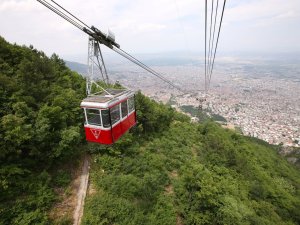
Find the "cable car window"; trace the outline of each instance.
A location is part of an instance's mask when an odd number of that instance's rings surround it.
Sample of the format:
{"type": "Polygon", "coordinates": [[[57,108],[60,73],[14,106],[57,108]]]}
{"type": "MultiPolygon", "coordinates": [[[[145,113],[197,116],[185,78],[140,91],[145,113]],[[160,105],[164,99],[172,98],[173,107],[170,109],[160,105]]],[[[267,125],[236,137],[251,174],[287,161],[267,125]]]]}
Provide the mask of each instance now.
{"type": "Polygon", "coordinates": [[[120,106],[119,104],[111,108],[111,113],[110,111],[111,115],[111,121],[112,125],[119,121],[120,119],[120,106]]]}
{"type": "Polygon", "coordinates": [[[87,120],[88,124],[94,125],[101,126],[100,110],[96,109],[86,109],[87,120]]]}
{"type": "Polygon", "coordinates": [[[102,119],[103,127],[105,128],[109,128],[110,126],[109,111],[110,110],[101,110],[102,119]]]}
{"type": "Polygon", "coordinates": [[[127,101],[125,101],[121,103],[121,107],[122,117],[123,119],[126,115],[127,117],[128,112],[127,101]]]}
{"type": "Polygon", "coordinates": [[[129,113],[133,111],[134,111],[135,108],[134,103],[134,96],[133,96],[129,98],[128,101],[128,107],[129,111],[128,109],[129,113]]]}

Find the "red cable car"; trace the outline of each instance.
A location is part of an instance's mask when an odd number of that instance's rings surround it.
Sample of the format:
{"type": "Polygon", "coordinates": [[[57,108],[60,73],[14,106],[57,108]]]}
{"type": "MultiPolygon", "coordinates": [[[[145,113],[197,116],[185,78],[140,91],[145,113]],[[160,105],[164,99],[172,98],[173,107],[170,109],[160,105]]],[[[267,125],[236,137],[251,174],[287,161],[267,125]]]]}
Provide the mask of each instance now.
{"type": "Polygon", "coordinates": [[[108,89],[107,92],[108,94],[104,93],[97,95],[90,96],[84,99],[81,103],[81,108],[83,108],[85,117],[85,122],[84,127],[86,135],[86,140],[91,142],[95,142],[108,145],[115,142],[125,133],[132,127],[136,124],[136,114],[135,107],[134,92],[129,90],[108,89]]]}

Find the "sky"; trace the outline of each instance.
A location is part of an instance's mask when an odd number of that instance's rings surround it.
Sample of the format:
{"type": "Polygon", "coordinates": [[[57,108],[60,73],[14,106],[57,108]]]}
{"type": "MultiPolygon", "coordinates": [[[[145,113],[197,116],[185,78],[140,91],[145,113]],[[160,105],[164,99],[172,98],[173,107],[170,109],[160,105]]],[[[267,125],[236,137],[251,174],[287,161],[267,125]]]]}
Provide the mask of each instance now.
{"type": "MultiPolygon", "coordinates": [[[[107,1],[95,0],[55,0],[89,25],[93,25],[105,32],[108,28],[114,32],[117,41],[124,50],[132,54],[143,53],[155,53],[170,52],[175,54],[181,52],[204,52],[204,11],[205,0],[111,0],[107,1]]],[[[300,52],[300,0],[227,0],[217,53],[254,52],[258,54],[263,53],[300,52]]],[[[0,0],[0,35],[10,42],[20,44],[31,45],[49,55],[55,52],[61,57],[68,60],[82,62],[86,60],[88,39],[87,35],[55,14],[35,0],[0,0]]],[[[219,13],[224,0],[219,0],[219,13]]],[[[209,7],[212,0],[208,0],[209,7]]],[[[107,48],[104,52],[110,52],[107,48]]]]}

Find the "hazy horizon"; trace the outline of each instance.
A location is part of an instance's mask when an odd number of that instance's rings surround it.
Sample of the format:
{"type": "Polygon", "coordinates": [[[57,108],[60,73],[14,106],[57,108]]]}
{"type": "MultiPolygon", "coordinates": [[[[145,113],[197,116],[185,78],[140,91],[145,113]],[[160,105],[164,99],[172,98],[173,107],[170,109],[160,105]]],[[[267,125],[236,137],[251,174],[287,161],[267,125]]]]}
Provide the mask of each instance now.
{"type": "MultiPolygon", "coordinates": [[[[267,52],[262,53],[254,52],[223,52],[218,54],[216,58],[216,63],[219,62],[231,60],[231,61],[236,60],[263,60],[261,61],[270,60],[277,60],[284,61],[289,60],[296,61],[300,61],[300,51],[298,52],[279,52],[275,53],[267,52]]],[[[204,52],[197,52],[175,51],[168,52],[144,53],[139,53],[131,54],[141,60],[161,60],[184,59],[188,60],[188,59],[192,60],[196,60],[204,63],[204,52]]],[[[78,63],[83,64],[87,64],[87,54],[80,55],[75,55],[64,58],[64,60],[78,63]]],[[[102,54],[105,61],[114,61],[118,60],[122,61],[127,61],[117,54],[113,52],[113,53],[106,52],[102,54]]]]}

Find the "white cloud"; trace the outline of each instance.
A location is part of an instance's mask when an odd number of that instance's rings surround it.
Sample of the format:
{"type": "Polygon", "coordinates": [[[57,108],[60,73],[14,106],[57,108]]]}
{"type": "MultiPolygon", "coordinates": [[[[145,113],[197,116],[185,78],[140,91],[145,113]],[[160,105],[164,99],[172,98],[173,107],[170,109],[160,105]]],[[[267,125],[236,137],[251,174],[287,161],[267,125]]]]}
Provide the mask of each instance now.
{"type": "Polygon", "coordinates": [[[248,1],[244,1],[232,0],[237,4],[232,4],[235,6],[226,9],[226,18],[225,18],[227,22],[238,23],[247,21],[253,22],[256,20],[266,20],[272,18],[280,17],[282,15],[290,15],[291,13],[299,17],[300,9],[300,1],[296,0],[262,0],[248,1]],[[297,12],[294,10],[298,10],[297,12]]]}
{"type": "Polygon", "coordinates": [[[36,6],[36,2],[31,0],[1,0],[0,5],[0,12],[10,11],[11,12],[22,12],[27,11],[25,12],[34,11],[38,10],[38,8],[36,6]]]}
{"type": "Polygon", "coordinates": [[[300,15],[296,15],[298,14],[293,10],[291,10],[285,13],[280,14],[275,17],[276,19],[280,19],[293,18],[298,16],[300,15]]]}
{"type": "MultiPolygon", "coordinates": [[[[129,52],[154,52],[169,51],[189,48],[189,50],[203,50],[204,46],[204,0],[113,0],[108,1],[90,0],[55,0],[90,25],[94,25],[105,32],[108,27],[115,33],[117,42],[129,52]]],[[[300,50],[299,44],[292,41],[300,39],[300,32],[296,29],[295,24],[299,24],[300,6],[300,0],[227,0],[219,46],[221,50],[244,50],[256,48],[260,50],[268,46],[268,50],[274,45],[284,48],[292,48],[300,50]],[[292,31],[293,39],[289,36],[288,30],[292,31]],[[288,44],[285,40],[290,40],[288,44]]],[[[27,45],[32,44],[39,49],[43,49],[48,55],[56,51],[59,55],[86,54],[87,48],[87,36],[39,3],[35,0],[0,0],[0,25],[1,35],[9,41],[27,45]]],[[[219,0],[221,10],[223,0],[219,0]]]]}

